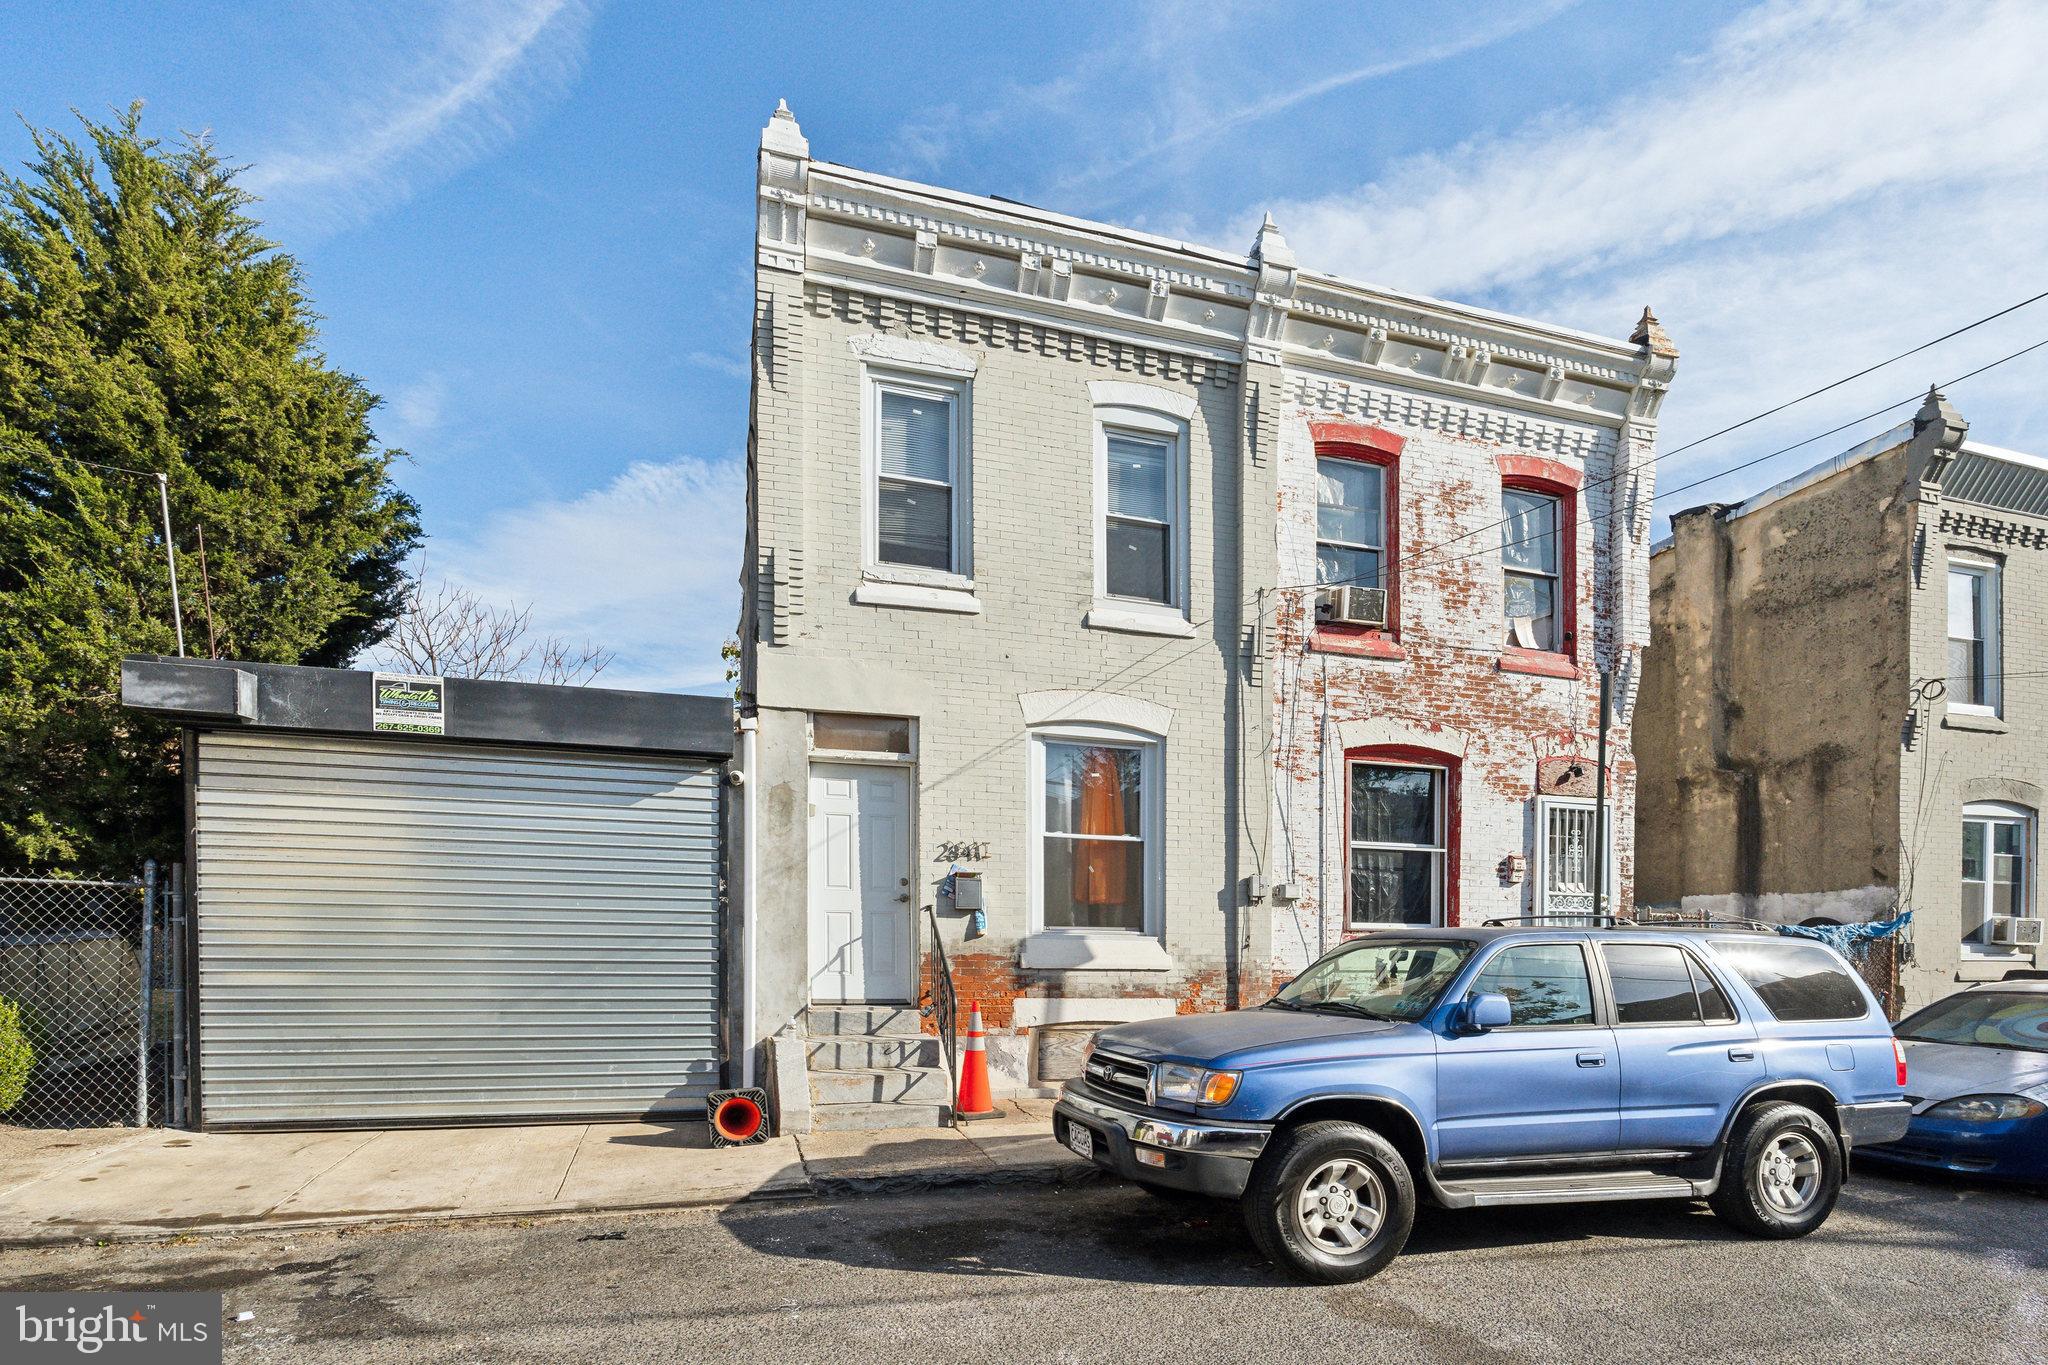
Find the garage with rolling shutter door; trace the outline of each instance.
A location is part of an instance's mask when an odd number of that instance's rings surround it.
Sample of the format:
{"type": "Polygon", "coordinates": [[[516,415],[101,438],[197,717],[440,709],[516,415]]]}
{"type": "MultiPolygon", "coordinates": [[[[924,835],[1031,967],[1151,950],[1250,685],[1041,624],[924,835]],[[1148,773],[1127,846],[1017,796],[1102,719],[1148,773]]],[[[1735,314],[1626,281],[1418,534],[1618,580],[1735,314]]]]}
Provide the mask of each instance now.
{"type": "Polygon", "coordinates": [[[721,699],[450,679],[414,680],[434,713],[390,731],[376,730],[375,674],[200,661],[129,660],[123,696],[136,707],[186,723],[191,949],[196,1122],[202,1127],[393,1125],[697,1114],[723,1079],[723,789],[731,742],[730,710],[721,699]]]}

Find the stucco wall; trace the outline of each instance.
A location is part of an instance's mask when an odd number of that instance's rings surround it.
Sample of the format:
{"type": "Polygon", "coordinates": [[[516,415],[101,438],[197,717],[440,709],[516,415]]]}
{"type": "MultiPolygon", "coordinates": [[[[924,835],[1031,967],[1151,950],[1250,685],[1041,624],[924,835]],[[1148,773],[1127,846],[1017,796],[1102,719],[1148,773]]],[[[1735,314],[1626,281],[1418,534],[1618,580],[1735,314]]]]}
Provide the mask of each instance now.
{"type": "Polygon", "coordinates": [[[1900,445],[1794,494],[1730,520],[1715,505],[1682,512],[1673,518],[1673,544],[1651,560],[1652,636],[1638,730],[1655,737],[1639,749],[1644,793],[1638,807],[1639,899],[1720,913],[1799,921],[1812,916],[1858,920],[1888,909],[1896,877],[1897,745],[1910,662],[1902,629],[1913,511],[1903,496],[1908,447],[1900,445]]]}

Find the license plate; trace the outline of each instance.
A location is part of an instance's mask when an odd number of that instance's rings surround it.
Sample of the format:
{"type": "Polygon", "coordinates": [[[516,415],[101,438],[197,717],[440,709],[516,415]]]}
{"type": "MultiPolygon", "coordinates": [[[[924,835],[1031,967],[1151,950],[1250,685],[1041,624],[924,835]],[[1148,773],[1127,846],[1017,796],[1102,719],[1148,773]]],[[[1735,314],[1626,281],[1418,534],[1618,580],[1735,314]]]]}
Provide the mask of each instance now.
{"type": "Polygon", "coordinates": [[[1077,1155],[1085,1160],[1093,1160],[1094,1138],[1091,1130],[1078,1124],[1070,1123],[1067,1126],[1067,1145],[1077,1155]]]}

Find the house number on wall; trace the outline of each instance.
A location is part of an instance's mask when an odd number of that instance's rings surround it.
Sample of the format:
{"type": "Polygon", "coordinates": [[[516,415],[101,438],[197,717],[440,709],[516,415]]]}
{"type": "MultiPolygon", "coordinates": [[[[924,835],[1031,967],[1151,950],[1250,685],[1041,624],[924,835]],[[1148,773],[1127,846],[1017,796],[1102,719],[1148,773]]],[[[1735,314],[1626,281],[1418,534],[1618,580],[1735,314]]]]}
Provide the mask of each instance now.
{"type": "Polygon", "coordinates": [[[987,841],[946,841],[938,844],[938,854],[935,861],[944,863],[985,861],[989,858],[987,841]]]}

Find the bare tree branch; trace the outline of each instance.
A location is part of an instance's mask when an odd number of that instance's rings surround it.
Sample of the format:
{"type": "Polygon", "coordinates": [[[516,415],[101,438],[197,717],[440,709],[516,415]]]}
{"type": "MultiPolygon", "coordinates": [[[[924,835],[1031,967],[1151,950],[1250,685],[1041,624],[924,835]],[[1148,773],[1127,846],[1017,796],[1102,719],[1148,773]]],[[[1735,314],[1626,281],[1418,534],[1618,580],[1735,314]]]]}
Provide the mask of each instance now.
{"type": "Polygon", "coordinates": [[[405,607],[388,636],[366,656],[374,665],[423,674],[485,679],[533,681],[563,685],[588,685],[616,658],[615,653],[586,641],[577,644],[557,636],[534,637],[531,626],[532,604],[493,605],[469,589],[443,580],[430,587],[422,577],[415,577],[408,590],[405,607]]]}

